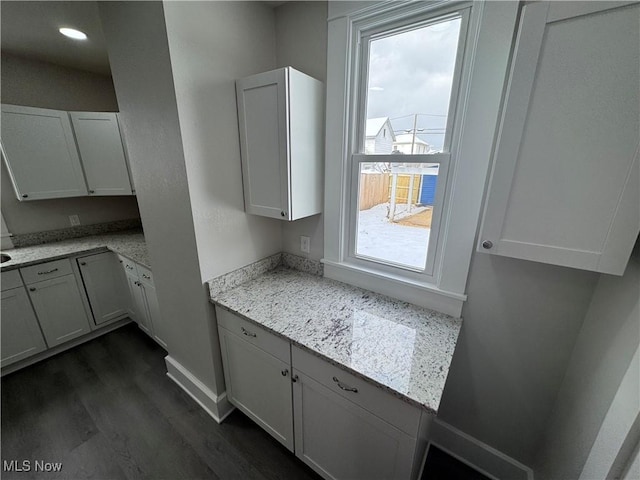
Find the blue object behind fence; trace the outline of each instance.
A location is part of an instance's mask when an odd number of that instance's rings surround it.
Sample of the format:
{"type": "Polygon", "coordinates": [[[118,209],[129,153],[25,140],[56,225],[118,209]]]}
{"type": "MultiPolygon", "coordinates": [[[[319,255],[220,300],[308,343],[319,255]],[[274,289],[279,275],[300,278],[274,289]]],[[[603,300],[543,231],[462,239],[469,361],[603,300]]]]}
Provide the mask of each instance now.
{"type": "Polygon", "coordinates": [[[422,175],[422,182],[419,200],[419,203],[423,205],[428,205],[432,206],[434,203],[437,180],[437,175],[422,175]]]}

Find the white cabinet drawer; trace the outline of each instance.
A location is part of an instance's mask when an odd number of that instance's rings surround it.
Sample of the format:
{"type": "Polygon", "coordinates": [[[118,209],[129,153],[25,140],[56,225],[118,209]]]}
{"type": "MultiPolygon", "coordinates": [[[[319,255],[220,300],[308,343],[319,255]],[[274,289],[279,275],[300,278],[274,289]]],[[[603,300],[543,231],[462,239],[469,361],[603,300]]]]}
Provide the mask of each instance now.
{"type": "Polygon", "coordinates": [[[18,271],[19,270],[10,270],[12,271],[2,272],[0,279],[1,286],[1,290],[3,291],[15,288],[22,287],[23,285],[22,280],[18,271]]]}
{"type": "Polygon", "coordinates": [[[29,267],[21,268],[20,272],[24,281],[28,285],[37,282],[59,277],[66,275],[73,274],[71,263],[69,259],[60,259],[62,260],[53,261],[40,264],[29,267]]]}
{"type": "Polygon", "coordinates": [[[332,391],[353,402],[382,419],[393,425],[413,437],[417,436],[420,422],[421,410],[405,402],[399,398],[373,385],[365,380],[355,376],[332,364],[295,346],[292,346],[292,364],[294,369],[303,373],[317,381],[332,391]]]}
{"type": "Polygon", "coordinates": [[[291,363],[290,348],[289,342],[268,332],[255,324],[247,321],[219,307],[216,307],[216,315],[219,326],[239,336],[259,348],[281,360],[289,365],[291,363]]]}

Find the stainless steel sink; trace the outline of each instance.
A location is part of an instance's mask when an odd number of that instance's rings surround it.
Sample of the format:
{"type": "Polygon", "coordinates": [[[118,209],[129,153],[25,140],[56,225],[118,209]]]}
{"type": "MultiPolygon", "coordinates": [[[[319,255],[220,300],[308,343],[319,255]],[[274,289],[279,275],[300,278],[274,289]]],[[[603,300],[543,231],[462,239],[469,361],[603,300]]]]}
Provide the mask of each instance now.
{"type": "Polygon", "coordinates": [[[0,263],[4,263],[12,259],[11,258],[9,255],[2,253],[0,255],[0,263]]]}

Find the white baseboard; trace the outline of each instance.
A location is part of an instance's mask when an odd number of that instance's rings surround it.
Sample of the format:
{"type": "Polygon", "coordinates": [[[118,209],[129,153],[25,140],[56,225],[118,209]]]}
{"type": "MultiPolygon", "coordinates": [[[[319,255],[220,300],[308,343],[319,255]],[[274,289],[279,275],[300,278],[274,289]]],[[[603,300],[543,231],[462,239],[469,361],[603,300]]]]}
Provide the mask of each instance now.
{"type": "Polygon", "coordinates": [[[182,365],[169,355],[164,359],[167,367],[167,376],[179,386],[205,410],[216,422],[221,423],[235,408],[229,402],[227,398],[226,392],[218,396],[182,365]]]}
{"type": "Polygon", "coordinates": [[[490,478],[496,480],[533,480],[533,470],[525,465],[499,451],[442,421],[436,418],[431,426],[430,443],[490,478]]]}
{"type": "Polygon", "coordinates": [[[35,355],[12,364],[6,367],[2,368],[1,373],[2,376],[9,374],[53,356],[104,335],[132,322],[127,316],[106,326],[98,328],[85,335],[52,348],[46,350],[35,355]]]}

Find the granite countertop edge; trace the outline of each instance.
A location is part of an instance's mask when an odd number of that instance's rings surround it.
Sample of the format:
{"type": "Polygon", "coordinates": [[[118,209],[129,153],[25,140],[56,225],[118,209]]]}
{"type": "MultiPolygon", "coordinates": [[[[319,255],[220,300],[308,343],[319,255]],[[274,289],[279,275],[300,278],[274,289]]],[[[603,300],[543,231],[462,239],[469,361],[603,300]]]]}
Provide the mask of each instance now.
{"type": "MultiPolygon", "coordinates": [[[[462,320],[367,290],[323,277],[321,270],[307,269],[310,265],[293,255],[283,253],[269,257],[208,281],[210,290],[209,301],[216,306],[258,326],[319,358],[424,411],[437,414],[456,343],[459,337],[462,320]],[[359,364],[351,364],[353,354],[366,355],[361,337],[344,337],[345,328],[358,328],[361,332],[377,325],[389,325],[395,334],[400,333],[400,343],[395,343],[392,333],[390,345],[384,348],[400,349],[395,361],[401,361],[405,332],[415,336],[415,340],[410,339],[412,355],[407,366],[395,373],[395,367],[390,367],[382,358],[391,360],[394,350],[388,350],[392,356],[374,354],[371,358],[371,367],[359,368],[359,364]],[[312,319],[296,310],[305,300],[295,301],[296,291],[308,296],[304,289],[319,287],[317,295],[334,294],[327,307],[334,310],[328,316],[325,307],[319,309],[324,312],[313,316],[316,331],[299,335],[300,328],[307,329],[296,317],[312,319]],[[248,310],[246,302],[254,303],[257,299],[263,306],[275,301],[276,309],[248,310]],[[274,296],[277,292],[294,299],[291,307],[274,296]],[[334,299],[341,296],[344,291],[344,304],[334,299]],[[330,330],[339,326],[335,336],[330,330]],[[346,311],[354,312],[344,317],[346,311]]],[[[319,304],[317,298],[303,308],[315,309],[319,304]]]]}
{"type": "Polygon", "coordinates": [[[212,299],[211,302],[215,305],[249,322],[279,337],[325,361],[344,370],[353,375],[389,393],[403,401],[409,404],[433,414],[437,414],[437,408],[424,404],[419,401],[388,386],[326,355],[290,337],[259,322],[254,319],[212,299]]]}
{"type": "Polygon", "coordinates": [[[111,251],[128,259],[144,266],[150,269],[143,232],[139,230],[133,230],[100,235],[93,235],[38,245],[2,250],[13,259],[0,265],[0,272],[6,272],[47,262],[89,254],[96,254],[111,251]],[[130,246],[124,245],[114,245],[114,242],[128,242],[138,248],[142,248],[142,252],[133,253],[130,246]],[[20,256],[27,254],[29,258],[21,261],[20,256]],[[57,252],[61,247],[64,252],[57,252]]]}

